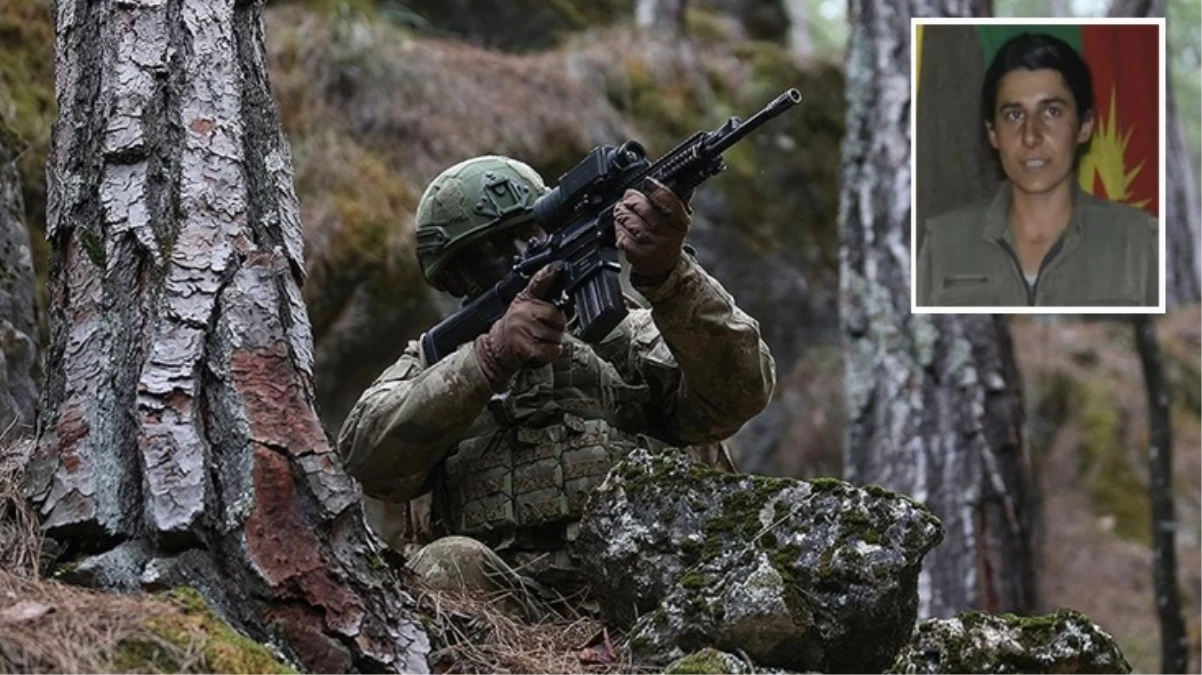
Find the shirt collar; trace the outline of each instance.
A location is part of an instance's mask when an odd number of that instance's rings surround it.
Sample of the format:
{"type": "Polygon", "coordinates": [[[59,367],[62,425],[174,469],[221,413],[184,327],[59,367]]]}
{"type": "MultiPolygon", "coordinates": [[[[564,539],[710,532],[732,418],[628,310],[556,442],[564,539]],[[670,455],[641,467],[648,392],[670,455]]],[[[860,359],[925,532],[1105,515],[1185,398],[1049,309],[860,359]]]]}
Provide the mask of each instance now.
{"type": "MultiPolygon", "coordinates": [[[[1009,181],[1002,181],[995,195],[987,208],[983,233],[984,238],[992,242],[1000,239],[1013,246],[1015,245],[1014,237],[1008,225],[1008,214],[1013,187],[1009,181]]],[[[1069,224],[1062,235],[1065,251],[1075,248],[1084,230],[1084,221],[1085,205],[1090,196],[1082,191],[1075,178],[1071,181],[1072,191],[1072,211],[1069,224]]]]}

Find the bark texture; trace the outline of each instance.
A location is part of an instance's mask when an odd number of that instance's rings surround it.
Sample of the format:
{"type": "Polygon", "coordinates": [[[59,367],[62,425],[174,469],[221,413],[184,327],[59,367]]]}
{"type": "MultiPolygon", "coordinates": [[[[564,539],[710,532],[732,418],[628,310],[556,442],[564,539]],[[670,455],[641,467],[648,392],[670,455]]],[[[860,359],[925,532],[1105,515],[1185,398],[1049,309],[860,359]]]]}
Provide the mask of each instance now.
{"type": "Polygon", "coordinates": [[[841,173],[841,329],[846,358],[847,435],[844,476],[854,484],[876,483],[907,494],[926,504],[943,521],[946,540],[926,557],[919,580],[920,617],[949,616],[966,609],[1025,612],[1037,605],[1032,529],[1034,514],[1019,382],[1007,325],[1002,317],[910,314],[910,272],[909,70],[910,16],[963,16],[989,13],[988,2],[954,2],[853,0],[847,65],[848,114],[841,173]]]}
{"type": "Polygon", "coordinates": [[[37,401],[37,329],[35,307],[35,278],[28,232],[25,226],[20,178],[15,160],[22,144],[0,118],[0,444],[32,431],[37,401]]]}
{"type": "Polygon", "coordinates": [[[50,156],[47,236],[51,243],[52,335],[37,450],[27,475],[47,533],[78,555],[73,574],[81,581],[123,590],[184,584],[196,587],[236,626],[257,640],[275,644],[307,671],[425,671],[428,641],[405,595],[364,525],[358,492],[337,461],[313,408],[312,339],[302,296],[302,237],[290,157],[266,80],[262,3],[227,0],[199,3],[177,0],[59,0],[56,4],[56,92],[59,110],[50,156]]]}
{"type": "Polygon", "coordinates": [[[1149,315],[1137,315],[1134,320],[1135,337],[1147,390],[1149,409],[1149,493],[1152,521],[1154,591],[1161,634],[1162,664],[1161,673],[1187,673],[1189,655],[1177,576],[1175,533],[1177,526],[1172,485],[1173,449],[1170,398],[1154,322],[1149,315]]]}

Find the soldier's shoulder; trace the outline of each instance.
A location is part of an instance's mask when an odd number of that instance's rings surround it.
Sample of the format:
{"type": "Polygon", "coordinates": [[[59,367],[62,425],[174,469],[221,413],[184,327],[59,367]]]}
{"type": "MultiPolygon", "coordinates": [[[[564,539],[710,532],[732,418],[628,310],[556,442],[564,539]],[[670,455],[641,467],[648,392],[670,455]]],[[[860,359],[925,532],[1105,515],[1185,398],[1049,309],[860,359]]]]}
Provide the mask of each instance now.
{"type": "Polygon", "coordinates": [[[1159,232],[1159,224],[1157,219],[1145,210],[1131,205],[1116,202],[1084,193],[1082,200],[1085,209],[1084,220],[1092,233],[1107,235],[1122,236],[1126,241],[1133,237],[1156,237],[1159,232]]]}
{"type": "Polygon", "coordinates": [[[963,234],[977,235],[984,224],[988,211],[989,203],[981,203],[959,208],[928,218],[925,224],[928,234],[935,233],[946,235],[959,235],[963,234]]]}

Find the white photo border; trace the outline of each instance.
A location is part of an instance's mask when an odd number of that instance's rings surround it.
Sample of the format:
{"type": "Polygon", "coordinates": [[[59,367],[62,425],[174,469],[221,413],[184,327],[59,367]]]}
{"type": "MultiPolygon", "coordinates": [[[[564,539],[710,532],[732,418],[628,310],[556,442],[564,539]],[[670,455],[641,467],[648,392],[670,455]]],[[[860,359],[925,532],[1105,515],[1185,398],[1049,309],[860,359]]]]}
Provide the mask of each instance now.
{"type": "Polygon", "coordinates": [[[918,56],[915,46],[917,41],[917,26],[922,25],[1030,25],[1037,26],[1060,25],[1158,25],[1159,55],[1159,130],[1159,175],[1158,188],[1160,211],[1158,218],[1160,230],[1158,238],[1159,254],[1159,303],[1157,307],[1128,307],[1066,306],[1044,307],[1020,306],[979,307],[951,306],[917,306],[917,256],[916,163],[916,132],[917,105],[911,105],[910,112],[910,244],[910,309],[912,314],[1164,314],[1166,310],[1166,186],[1167,182],[1166,131],[1166,87],[1167,57],[1166,18],[1136,18],[1114,17],[1101,18],[1049,17],[956,17],[926,18],[912,17],[910,27],[910,74],[911,102],[917,102],[917,80],[915,76],[918,56]]]}

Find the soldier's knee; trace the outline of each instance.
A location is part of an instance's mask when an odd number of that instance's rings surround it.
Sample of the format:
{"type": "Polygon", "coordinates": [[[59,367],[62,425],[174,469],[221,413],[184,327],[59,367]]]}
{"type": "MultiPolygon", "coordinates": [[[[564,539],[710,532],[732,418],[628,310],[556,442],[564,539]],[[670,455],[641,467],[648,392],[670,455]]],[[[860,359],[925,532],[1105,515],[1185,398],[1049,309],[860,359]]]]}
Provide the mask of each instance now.
{"type": "Polygon", "coordinates": [[[516,576],[512,569],[490,548],[477,540],[463,536],[447,536],[434,541],[421,548],[412,558],[408,564],[428,588],[441,591],[472,592],[492,593],[512,586],[512,577],[516,576]]]}

